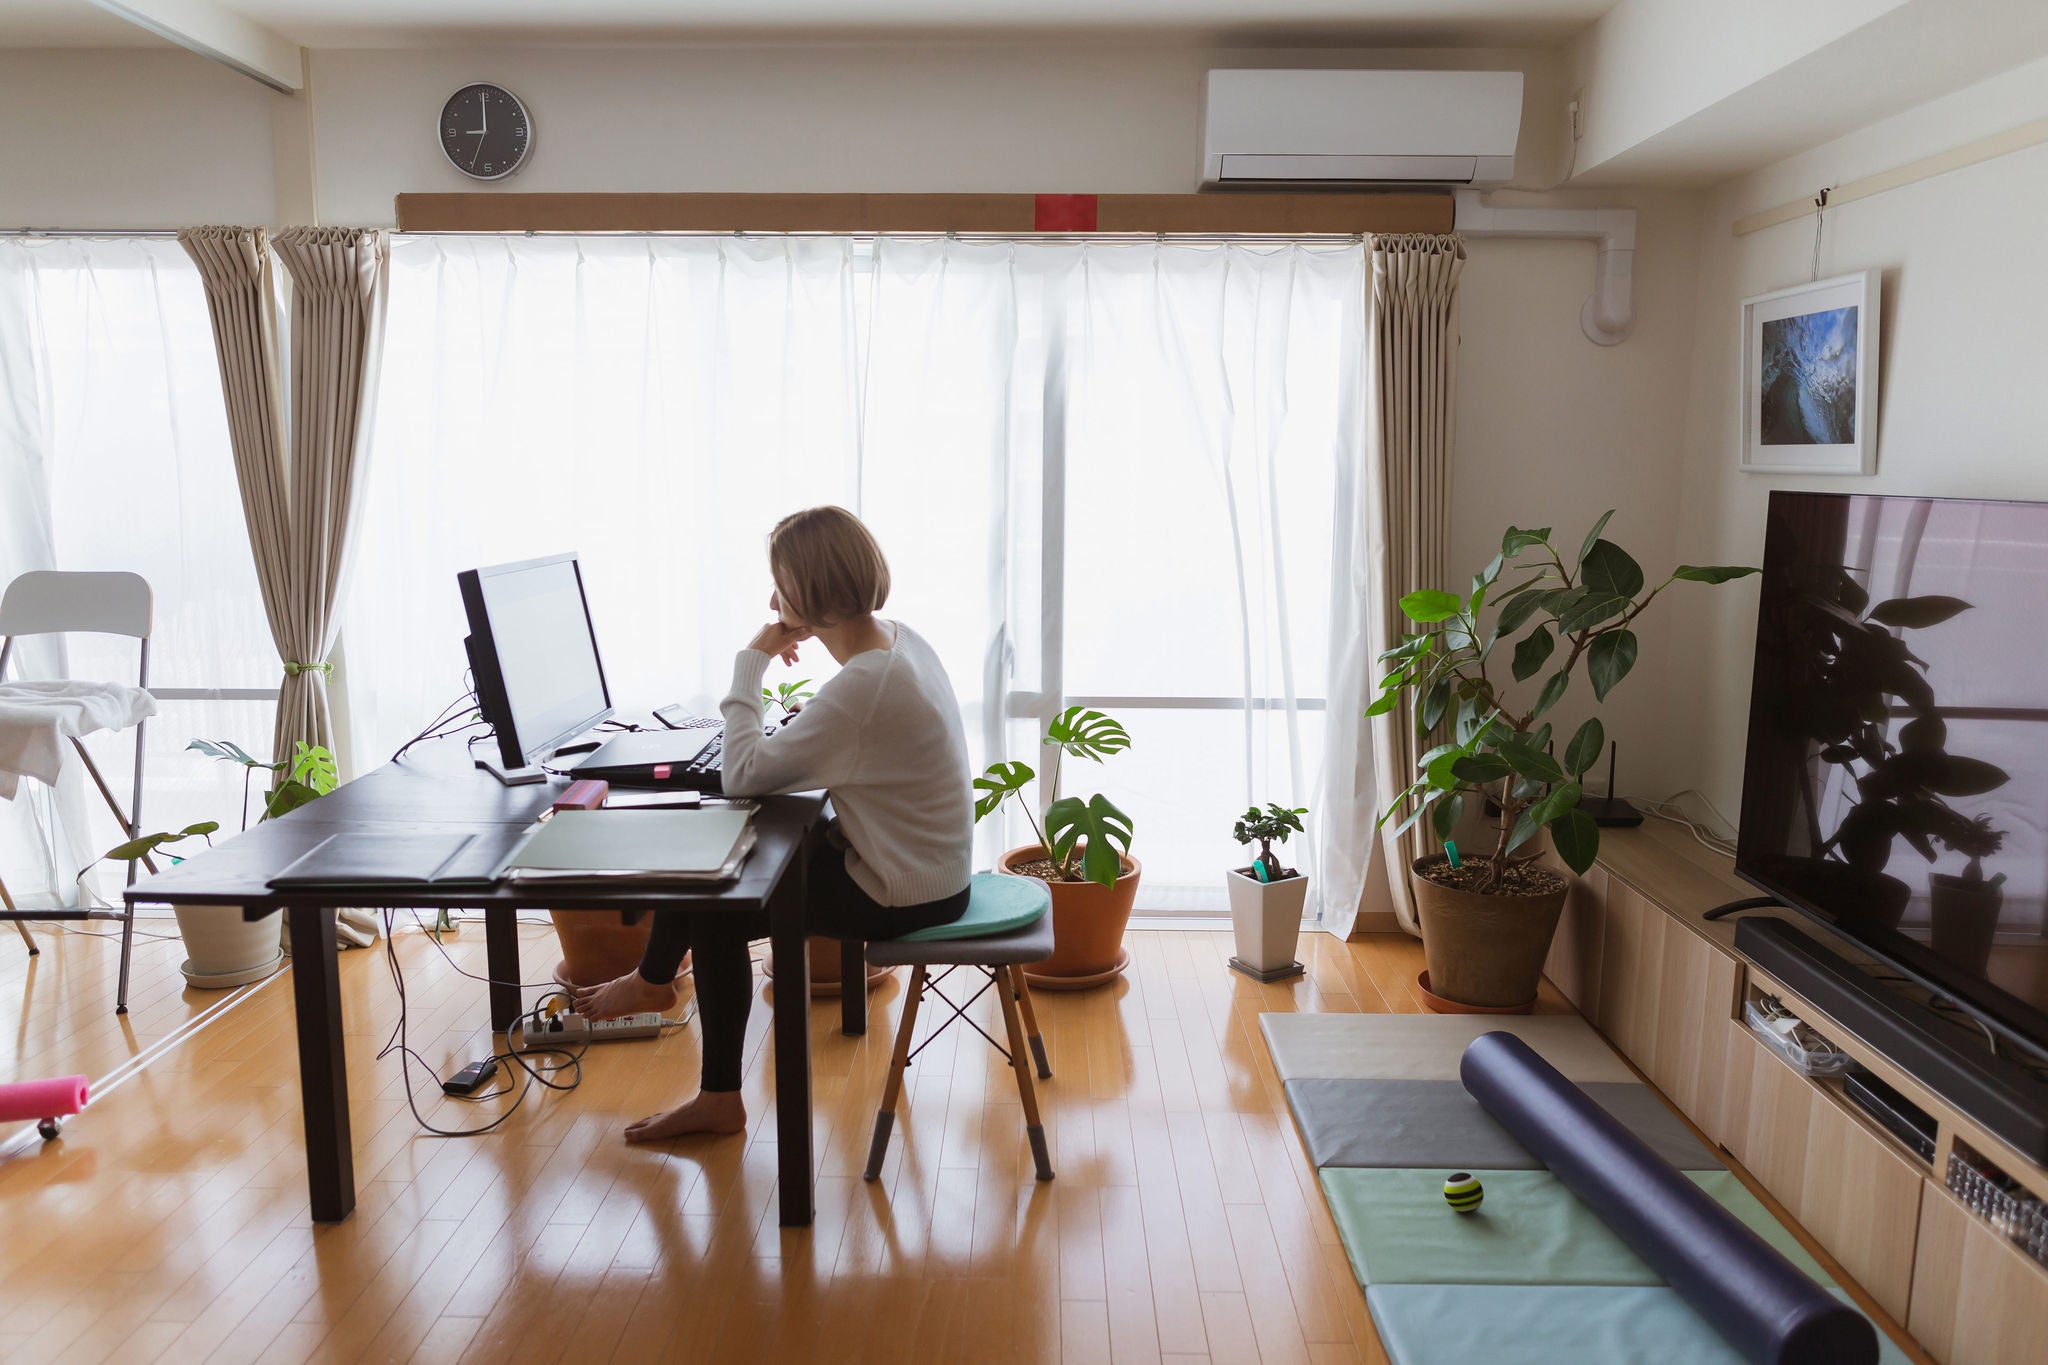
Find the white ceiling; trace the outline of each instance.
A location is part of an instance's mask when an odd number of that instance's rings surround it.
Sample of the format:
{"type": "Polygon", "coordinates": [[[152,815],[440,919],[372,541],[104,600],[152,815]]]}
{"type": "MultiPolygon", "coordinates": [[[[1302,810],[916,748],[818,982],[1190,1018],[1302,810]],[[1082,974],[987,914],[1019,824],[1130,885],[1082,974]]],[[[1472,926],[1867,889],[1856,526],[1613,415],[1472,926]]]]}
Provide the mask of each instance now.
{"type": "MultiPolygon", "coordinates": [[[[1247,44],[1319,40],[1386,46],[1555,44],[1605,14],[1618,0],[566,0],[183,0],[183,7],[232,11],[299,45],[313,48],[426,46],[495,43],[1021,37],[1138,37],[1247,44]]],[[[159,41],[86,0],[0,0],[0,47],[156,46],[159,41]]]]}

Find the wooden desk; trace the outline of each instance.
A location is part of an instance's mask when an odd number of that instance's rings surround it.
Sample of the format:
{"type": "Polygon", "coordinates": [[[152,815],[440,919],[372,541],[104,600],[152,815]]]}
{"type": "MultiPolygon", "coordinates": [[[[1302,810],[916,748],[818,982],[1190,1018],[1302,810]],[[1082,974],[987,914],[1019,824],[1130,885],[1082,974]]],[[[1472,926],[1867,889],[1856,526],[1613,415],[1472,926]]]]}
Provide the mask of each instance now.
{"type": "MultiPolygon", "coordinates": [[[[291,928],[296,1021],[311,1209],[316,1222],[341,1222],[354,1208],[355,1192],[336,950],[336,902],[373,908],[479,908],[485,911],[491,1023],[501,1033],[522,1013],[516,911],[543,902],[549,909],[652,910],[686,902],[699,909],[769,913],[776,994],[774,1029],[781,1224],[807,1226],[814,1215],[804,853],[826,804],[821,793],[766,798],[755,819],[757,842],[738,879],[726,885],[687,888],[533,887],[504,884],[484,889],[278,892],[266,883],[284,867],[334,833],[353,830],[477,833],[508,849],[566,786],[566,779],[512,788],[471,767],[461,744],[428,744],[275,821],[262,823],[175,867],[140,880],[124,892],[128,903],[240,905],[249,919],[283,908],[291,928]]],[[[857,986],[844,991],[842,1027],[851,1034],[864,1031],[866,992],[857,986]]],[[[863,953],[843,952],[847,980],[864,981],[863,953]]]]}

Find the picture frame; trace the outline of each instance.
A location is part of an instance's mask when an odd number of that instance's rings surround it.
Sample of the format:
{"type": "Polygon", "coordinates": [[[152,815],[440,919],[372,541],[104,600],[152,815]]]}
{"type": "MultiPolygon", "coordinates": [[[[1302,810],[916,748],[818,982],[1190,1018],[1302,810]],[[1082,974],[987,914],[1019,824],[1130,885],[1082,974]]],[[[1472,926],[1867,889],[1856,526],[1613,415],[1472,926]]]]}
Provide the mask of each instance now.
{"type": "Polygon", "coordinates": [[[1741,307],[1740,468],[1747,472],[1869,475],[1876,471],[1881,275],[1874,269],[1768,292],[1743,300],[1741,307]]]}

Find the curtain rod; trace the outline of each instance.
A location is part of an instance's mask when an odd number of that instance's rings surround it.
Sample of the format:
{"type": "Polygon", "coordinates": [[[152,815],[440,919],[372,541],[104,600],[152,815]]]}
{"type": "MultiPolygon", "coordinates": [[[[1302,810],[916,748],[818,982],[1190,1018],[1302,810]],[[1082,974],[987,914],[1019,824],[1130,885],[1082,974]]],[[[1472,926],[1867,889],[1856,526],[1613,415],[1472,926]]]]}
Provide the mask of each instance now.
{"type": "Polygon", "coordinates": [[[0,229],[0,236],[16,236],[62,238],[71,237],[128,237],[175,238],[180,230],[175,228],[48,228],[22,227],[9,229],[0,229]]]}
{"type": "Polygon", "coordinates": [[[1367,233],[1306,233],[1290,234],[1250,233],[1104,232],[972,231],[755,230],[739,229],[508,229],[504,230],[460,229],[396,229],[393,236],[512,237],[634,237],[727,238],[842,237],[865,241],[888,240],[1002,242],[1081,242],[1134,243],[1152,241],[1187,243],[1265,243],[1284,245],[1305,242],[1328,243],[1363,242],[1367,233]]]}

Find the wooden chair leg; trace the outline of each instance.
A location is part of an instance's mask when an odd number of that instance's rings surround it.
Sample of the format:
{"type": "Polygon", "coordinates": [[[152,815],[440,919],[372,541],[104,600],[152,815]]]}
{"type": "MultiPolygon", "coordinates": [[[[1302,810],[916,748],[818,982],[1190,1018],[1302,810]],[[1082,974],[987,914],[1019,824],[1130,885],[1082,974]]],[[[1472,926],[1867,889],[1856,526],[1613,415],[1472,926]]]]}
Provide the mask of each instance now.
{"type": "Polygon", "coordinates": [[[1026,1059],[1018,998],[1009,990],[997,990],[1007,1032],[1012,1065],[1017,1079],[1026,1127],[1038,1181],[1048,1181],[1054,1178],[1043,1128],[1039,1113],[1030,1066],[1026,1059]]]}
{"type": "MultiPolygon", "coordinates": [[[[13,922],[31,956],[39,955],[39,949],[25,923],[22,919],[14,919],[13,922]]],[[[17,913],[17,908],[6,888],[4,881],[0,881],[0,905],[11,915],[17,913]]]]}
{"type": "Polygon", "coordinates": [[[878,1179],[892,1132],[896,1108],[901,1095],[903,1074],[907,1066],[918,1012],[926,980],[927,968],[921,964],[913,967],[906,994],[883,1097],[876,1117],[864,1179],[870,1182],[878,1179]]]}
{"type": "Polygon", "coordinates": [[[1013,964],[1008,969],[1011,990],[1019,1005],[1039,1079],[1050,1079],[1052,1073],[1043,1039],[1036,1018],[1023,968],[1013,964]]]}

